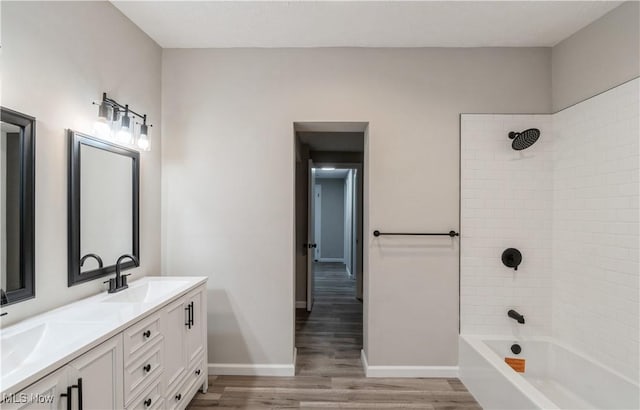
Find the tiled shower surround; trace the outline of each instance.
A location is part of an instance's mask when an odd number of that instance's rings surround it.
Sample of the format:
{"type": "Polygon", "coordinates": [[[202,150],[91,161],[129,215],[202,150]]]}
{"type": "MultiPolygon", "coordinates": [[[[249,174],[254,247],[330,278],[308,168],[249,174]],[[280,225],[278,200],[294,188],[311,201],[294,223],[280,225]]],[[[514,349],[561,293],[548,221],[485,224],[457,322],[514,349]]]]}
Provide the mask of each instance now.
{"type": "Polygon", "coordinates": [[[638,382],[640,343],[640,259],[639,255],[640,119],[640,80],[636,79],[552,115],[461,115],[461,332],[467,334],[551,335],[638,382]],[[540,139],[529,150],[513,151],[507,133],[533,127],[541,129],[540,139]],[[523,261],[517,272],[504,266],[500,259],[503,249],[516,247],[523,253],[523,261]],[[512,307],[525,316],[526,325],[519,325],[505,314],[512,307]]]}
{"type": "Polygon", "coordinates": [[[525,330],[531,334],[550,335],[551,297],[551,224],[553,199],[551,117],[547,115],[463,115],[461,125],[461,312],[461,332],[468,334],[510,334],[515,331],[525,330]],[[529,128],[540,128],[541,136],[533,146],[524,151],[514,151],[508,138],[509,131],[519,132],[529,128]],[[517,248],[522,254],[523,260],[517,271],[502,264],[501,253],[508,248],[517,248]],[[525,316],[525,327],[507,317],[507,311],[512,308],[525,316]]]}

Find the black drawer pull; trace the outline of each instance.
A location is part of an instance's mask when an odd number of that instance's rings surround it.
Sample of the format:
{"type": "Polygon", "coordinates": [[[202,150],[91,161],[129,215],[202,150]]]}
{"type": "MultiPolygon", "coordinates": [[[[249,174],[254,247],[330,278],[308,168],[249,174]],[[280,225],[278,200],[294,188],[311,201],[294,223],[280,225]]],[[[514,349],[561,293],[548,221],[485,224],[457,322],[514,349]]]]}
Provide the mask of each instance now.
{"type": "Polygon", "coordinates": [[[151,370],[151,366],[152,365],[148,364],[144,366],[143,365],[143,369],[145,372],[149,372],[151,370]]]}
{"type": "Polygon", "coordinates": [[[78,378],[77,383],[76,385],[72,385],[71,388],[77,388],[78,390],[78,405],[77,409],[79,410],[83,410],[83,391],[82,378],[78,378]]]}
{"type": "Polygon", "coordinates": [[[151,405],[152,401],[149,397],[148,400],[147,398],[144,402],[144,406],[146,407],[149,407],[151,405]]]}
{"type": "Polygon", "coordinates": [[[71,386],[68,386],[66,392],[67,393],[63,393],[59,396],[67,398],[66,399],[66,406],[67,410],[71,410],[72,409],[72,405],[71,401],[72,397],[72,390],[71,386]]]}
{"type": "Polygon", "coordinates": [[[145,330],[147,331],[143,332],[143,336],[146,338],[149,338],[151,334],[150,330],[145,330]]]}
{"type": "Polygon", "coordinates": [[[200,375],[201,374],[201,370],[199,369],[198,368],[195,372],[196,375],[200,375]]]}
{"type": "Polygon", "coordinates": [[[175,396],[176,401],[180,401],[182,397],[182,396],[180,393],[175,396]]]}
{"type": "Polygon", "coordinates": [[[185,309],[187,313],[187,317],[185,325],[186,327],[187,325],[188,329],[191,329],[192,325],[192,315],[191,310],[192,312],[192,307],[190,303],[185,309]]]}

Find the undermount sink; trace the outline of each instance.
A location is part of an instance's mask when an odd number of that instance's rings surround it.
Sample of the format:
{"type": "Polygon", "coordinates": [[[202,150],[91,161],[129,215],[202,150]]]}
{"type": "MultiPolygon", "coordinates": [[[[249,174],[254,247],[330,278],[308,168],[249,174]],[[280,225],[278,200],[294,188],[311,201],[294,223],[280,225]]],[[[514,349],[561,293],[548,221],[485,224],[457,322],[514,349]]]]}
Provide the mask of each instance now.
{"type": "Polygon", "coordinates": [[[39,324],[16,333],[0,335],[0,355],[2,366],[2,378],[23,366],[47,359],[52,356],[53,352],[65,346],[71,345],[83,338],[88,334],[98,332],[105,327],[102,323],[84,323],[80,326],[74,322],[50,322],[39,324]]]}
{"type": "Polygon", "coordinates": [[[137,285],[132,286],[118,293],[108,295],[102,302],[105,303],[150,303],[160,299],[169,294],[188,284],[188,281],[176,280],[150,280],[150,281],[137,285]]]}

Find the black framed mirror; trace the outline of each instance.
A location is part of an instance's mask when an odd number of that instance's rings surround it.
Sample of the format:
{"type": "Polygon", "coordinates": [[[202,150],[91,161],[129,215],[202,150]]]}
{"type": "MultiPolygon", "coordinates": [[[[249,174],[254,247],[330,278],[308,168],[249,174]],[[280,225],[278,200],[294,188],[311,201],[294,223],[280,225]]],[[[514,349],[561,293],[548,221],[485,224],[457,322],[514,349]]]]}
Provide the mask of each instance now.
{"type": "Polygon", "coordinates": [[[1,229],[0,250],[0,267],[1,271],[0,288],[0,305],[8,305],[35,297],[35,131],[35,118],[0,106],[1,127],[0,158],[0,225],[1,229]]]}
{"type": "MultiPolygon", "coordinates": [[[[124,254],[130,254],[139,259],[139,187],[140,161],[138,152],[70,130],[68,134],[70,146],[68,216],[68,287],[104,276],[115,271],[115,264],[118,257],[124,254]]],[[[135,263],[128,261],[120,265],[122,270],[133,268],[135,263]]]]}

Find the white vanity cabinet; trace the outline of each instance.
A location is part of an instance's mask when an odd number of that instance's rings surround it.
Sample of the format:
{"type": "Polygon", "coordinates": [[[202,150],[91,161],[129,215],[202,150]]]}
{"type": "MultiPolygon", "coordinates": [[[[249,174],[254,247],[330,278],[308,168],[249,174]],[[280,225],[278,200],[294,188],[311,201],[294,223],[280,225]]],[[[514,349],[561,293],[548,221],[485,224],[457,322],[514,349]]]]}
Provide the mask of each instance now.
{"type": "MultiPolygon", "coordinates": [[[[23,379],[21,390],[4,390],[0,405],[1,410],[47,409],[52,410],[81,410],[124,409],[129,410],[184,409],[199,389],[206,391],[208,385],[206,339],[207,335],[206,310],[206,282],[201,278],[191,278],[193,284],[175,296],[169,295],[153,306],[132,305],[124,311],[136,312],[122,325],[105,334],[76,347],[77,354],[68,354],[61,365],[33,375],[27,380],[23,379]]],[[[82,323],[70,324],[70,332],[74,332],[73,326],[82,326],[82,323]]],[[[119,304],[109,305],[118,308],[119,304]]]]}
{"type": "Polygon", "coordinates": [[[165,345],[167,353],[165,357],[165,384],[167,388],[166,403],[166,409],[176,409],[185,407],[195,392],[201,387],[206,392],[208,382],[207,378],[206,353],[206,288],[202,286],[189,293],[184,297],[166,307],[164,316],[166,320],[165,345]]]}
{"type": "Polygon", "coordinates": [[[67,369],[63,368],[49,375],[18,393],[3,397],[3,401],[0,406],[4,410],[43,410],[66,409],[66,399],[59,395],[66,394],[68,382],[67,369]]]}
{"type": "Polygon", "coordinates": [[[122,399],[122,340],[120,334],[101,344],[49,375],[15,395],[0,405],[3,410],[26,409],[63,409],[84,410],[117,409],[121,407],[122,399]]]}
{"type": "Polygon", "coordinates": [[[123,396],[122,373],[123,368],[122,355],[122,335],[117,335],[74,360],[67,365],[69,382],[72,387],[71,396],[66,398],[72,403],[71,409],[84,410],[115,409],[121,406],[123,396]]]}

